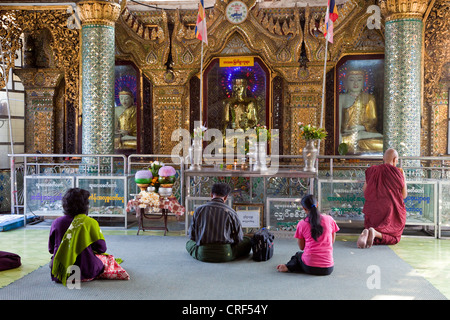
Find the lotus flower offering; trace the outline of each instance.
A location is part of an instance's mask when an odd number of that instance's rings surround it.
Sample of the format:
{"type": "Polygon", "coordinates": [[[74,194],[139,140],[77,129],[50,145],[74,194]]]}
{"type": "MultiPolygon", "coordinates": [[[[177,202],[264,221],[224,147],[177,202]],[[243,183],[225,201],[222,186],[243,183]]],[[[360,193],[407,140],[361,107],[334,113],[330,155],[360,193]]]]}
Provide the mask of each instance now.
{"type": "Polygon", "coordinates": [[[158,172],[159,179],[158,180],[160,184],[173,184],[175,181],[176,170],[173,167],[169,166],[164,166],[160,168],[158,172]]]}
{"type": "Polygon", "coordinates": [[[153,176],[150,170],[140,170],[136,172],[135,177],[135,182],[139,184],[149,184],[151,181],[153,176]]]}
{"type": "Polygon", "coordinates": [[[152,180],[153,175],[152,174],[150,170],[140,170],[136,172],[135,177],[135,181],[138,186],[139,186],[141,190],[146,190],[147,186],[148,187],[152,180]]]}

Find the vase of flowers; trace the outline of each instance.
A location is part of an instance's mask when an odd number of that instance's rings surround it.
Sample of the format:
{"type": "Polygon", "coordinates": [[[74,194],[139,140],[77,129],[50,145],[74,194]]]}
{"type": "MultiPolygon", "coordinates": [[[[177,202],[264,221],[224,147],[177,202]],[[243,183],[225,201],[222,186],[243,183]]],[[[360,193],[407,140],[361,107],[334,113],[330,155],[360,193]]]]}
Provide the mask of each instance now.
{"type": "Polygon", "coordinates": [[[255,143],[249,141],[248,144],[248,152],[247,154],[249,158],[249,162],[250,168],[251,170],[255,171],[259,170],[258,155],[258,151],[257,142],[253,142],[255,143]]]}
{"type": "Polygon", "coordinates": [[[154,192],[158,192],[159,186],[160,188],[159,176],[159,172],[160,168],[164,167],[166,165],[162,162],[158,161],[153,161],[151,164],[149,171],[152,173],[152,178],[150,183],[150,187],[153,187],[154,192]]]}
{"type": "Polygon", "coordinates": [[[301,122],[299,122],[298,125],[300,129],[300,133],[302,138],[304,138],[306,142],[306,146],[302,150],[303,155],[304,165],[303,171],[314,172],[316,171],[315,164],[318,154],[318,150],[315,145],[315,141],[326,139],[327,133],[323,128],[318,128],[314,126],[309,125],[305,125],[301,122]]]}
{"type": "Polygon", "coordinates": [[[268,170],[267,169],[267,142],[262,142],[262,141],[257,143],[257,153],[258,151],[257,159],[259,167],[259,170],[264,171],[268,170]]]}
{"type": "Polygon", "coordinates": [[[154,177],[158,178],[158,173],[160,169],[161,168],[165,166],[166,165],[162,162],[158,161],[154,161],[151,163],[150,170],[153,176],[154,177]]]}
{"type": "Polygon", "coordinates": [[[189,159],[191,164],[190,169],[193,170],[199,170],[201,169],[202,159],[202,154],[203,148],[202,144],[204,132],[208,129],[204,126],[200,126],[200,127],[195,128],[192,136],[192,144],[189,148],[189,159]]]}
{"type": "Polygon", "coordinates": [[[267,143],[270,139],[270,132],[265,125],[256,124],[258,125],[254,128],[256,136],[256,143],[249,146],[249,154],[254,160],[253,170],[256,171],[260,170],[263,171],[267,170],[267,143]]]}
{"type": "Polygon", "coordinates": [[[314,172],[316,171],[315,164],[315,162],[317,158],[318,150],[315,145],[315,140],[306,140],[306,146],[302,149],[303,154],[304,166],[303,171],[314,172]]]}

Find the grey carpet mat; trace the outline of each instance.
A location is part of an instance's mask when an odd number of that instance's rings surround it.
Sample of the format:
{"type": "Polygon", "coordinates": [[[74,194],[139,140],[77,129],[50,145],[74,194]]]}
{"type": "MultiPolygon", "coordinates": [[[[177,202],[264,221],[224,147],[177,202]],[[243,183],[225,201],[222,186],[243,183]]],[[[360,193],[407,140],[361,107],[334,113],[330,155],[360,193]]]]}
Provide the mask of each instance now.
{"type": "Polygon", "coordinates": [[[51,300],[65,299],[70,300],[158,299],[165,300],[267,300],[350,299],[447,299],[425,279],[417,274],[412,267],[402,260],[388,247],[380,246],[369,249],[357,249],[354,242],[335,242],[334,253],[335,265],[334,272],[328,276],[314,276],[303,274],[280,273],[275,270],[278,264],[287,262],[297,249],[296,239],[276,239],[274,255],[268,262],[254,262],[251,256],[227,263],[204,263],[191,258],[185,250],[186,237],[140,236],[127,236],[105,236],[109,253],[124,260],[122,264],[132,278],[128,281],[99,280],[82,283],[80,289],[69,289],[51,281],[49,266],[44,266],[7,286],[0,289],[0,300],[16,299],[51,300]]]}

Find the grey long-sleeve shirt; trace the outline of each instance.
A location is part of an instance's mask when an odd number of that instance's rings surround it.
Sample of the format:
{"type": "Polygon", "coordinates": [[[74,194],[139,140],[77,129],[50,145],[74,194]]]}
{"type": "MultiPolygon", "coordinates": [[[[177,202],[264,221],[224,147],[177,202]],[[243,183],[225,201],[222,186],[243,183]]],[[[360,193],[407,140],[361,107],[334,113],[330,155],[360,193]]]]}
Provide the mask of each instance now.
{"type": "Polygon", "coordinates": [[[243,240],[243,233],[241,223],[236,213],[232,208],[225,204],[221,198],[214,198],[195,210],[190,228],[190,239],[196,242],[197,245],[212,244],[212,243],[219,244],[236,244],[243,240]]]}

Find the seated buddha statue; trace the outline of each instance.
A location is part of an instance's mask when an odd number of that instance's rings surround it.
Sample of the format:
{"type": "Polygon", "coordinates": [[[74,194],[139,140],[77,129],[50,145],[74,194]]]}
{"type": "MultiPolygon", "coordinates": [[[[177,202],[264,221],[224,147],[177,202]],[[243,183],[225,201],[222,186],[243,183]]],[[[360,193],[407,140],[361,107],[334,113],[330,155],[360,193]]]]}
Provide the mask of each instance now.
{"type": "Polygon", "coordinates": [[[376,153],[383,152],[383,135],[376,130],[378,118],[377,119],[376,102],[374,96],[363,91],[364,88],[365,70],[352,70],[347,73],[344,81],[345,93],[339,95],[340,132],[340,143],[347,143],[349,154],[372,153],[376,153]]]}
{"type": "Polygon", "coordinates": [[[258,122],[258,102],[255,98],[247,97],[247,80],[245,79],[238,78],[233,80],[232,97],[228,98],[223,101],[224,107],[224,132],[226,128],[236,129],[242,129],[245,131],[250,128],[254,128],[258,122]]]}
{"type": "Polygon", "coordinates": [[[115,108],[115,136],[114,143],[116,149],[132,149],[136,150],[137,146],[137,108],[134,102],[134,96],[132,92],[126,87],[125,89],[119,92],[120,105],[115,108]]]}

